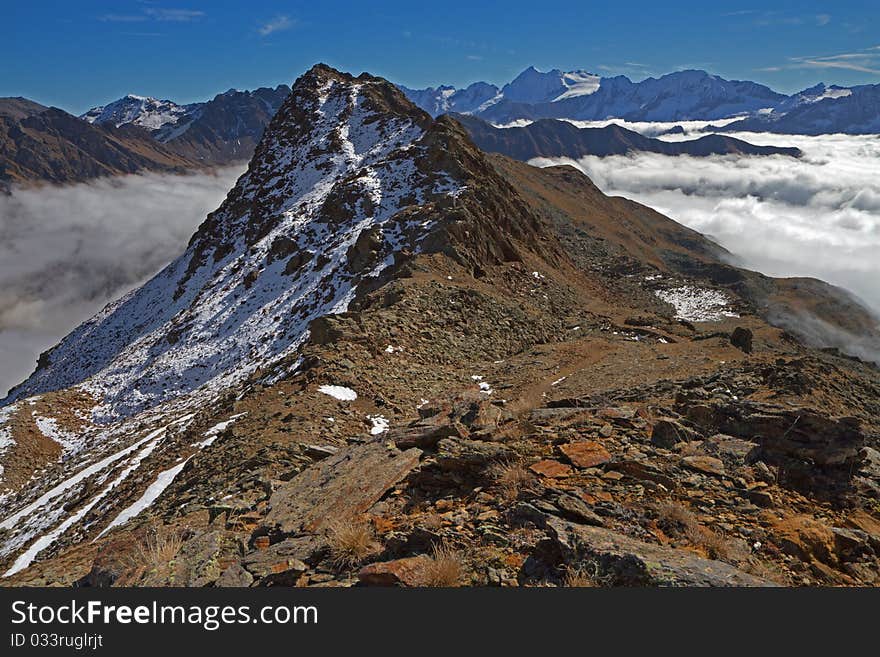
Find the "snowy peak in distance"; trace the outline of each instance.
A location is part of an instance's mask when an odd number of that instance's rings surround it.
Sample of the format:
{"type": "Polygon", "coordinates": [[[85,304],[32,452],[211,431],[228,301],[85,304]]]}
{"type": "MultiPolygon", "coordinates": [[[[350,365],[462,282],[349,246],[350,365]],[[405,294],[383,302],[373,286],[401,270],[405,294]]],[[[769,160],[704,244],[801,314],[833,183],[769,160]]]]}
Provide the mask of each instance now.
{"type": "Polygon", "coordinates": [[[789,98],[772,111],[760,113],[724,126],[724,131],[748,131],[811,135],[839,133],[846,134],[880,134],[880,85],[862,85],[849,88],[834,86],[817,85],[789,98]]]}
{"type": "Polygon", "coordinates": [[[412,102],[433,116],[453,112],[466,114],[479,112],[501,98],[498,87],[484,82],[476,82],[463,89],[458,90],[454,87],[446,85],[418,90],[410,89],[403,86],[398,86],[412,102]]]}
{"type": "Polygon", "coordinates": [[[556,68],[544,74],[531,65],[517,76],[514,80],[503,87],[502,92],[504,98],[511,101],[532,104],[536,103],[555,102],[569,98],[592,94],[599,89],[601,81],[600,77],[586,71],[563,72],[556,68]]]}
{"type": "Polygon", "coordinates": [[[179,105],[169,100],[159,100],[155,98],[130,94],[122,98],[103,106],[94,107],[80,117],[88,122],[101,125],[110,124],[117,128],[126,124],[133,124],[154,131],[170,124],[175,124],[181,117],[189,112],[198,105],[179,105]]]}
{"type": "Polygon", "coordinates": [[[562,71],[558,69],[542,72],[531,66],[491,96],[496,88],[485,83],[477,83],[462,91],[448,86],[418,90],[403,89],[411,100],[433,115],[448,112],[476,115],[498,125],[516,121],[549,118],[595,121],[616,118],[634,121],[712,120],[750,114],[776,106],[788,97],[759,84],[743,81],[729,81],[704,71],[688,70],[635,82],[624,76],[601,77],[584,70],[562,71]],[[484,89],[483,93],[471,103],[456,102],[474,88],[484,89]]]}
{"type": "Polygon", "coordinates": [[[804,102],[818,102],[822,100],[850,97],[853,94],[851,89],[835,85],[828,86],[823,83],[818,84],[795,95],[804,102]]]}

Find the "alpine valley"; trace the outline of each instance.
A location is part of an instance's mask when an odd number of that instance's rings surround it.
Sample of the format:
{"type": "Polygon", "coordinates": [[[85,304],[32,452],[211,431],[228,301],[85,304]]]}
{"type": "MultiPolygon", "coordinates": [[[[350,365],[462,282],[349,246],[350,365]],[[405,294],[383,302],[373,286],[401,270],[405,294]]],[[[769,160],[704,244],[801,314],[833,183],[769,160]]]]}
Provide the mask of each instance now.
{"type": "Polygon", "coordinates": [[[8,182],[65,181],[143,170],[175,171],[249,158],[247,171],[194,233],[182,253],[149,281],[106,307],[40,356],[35,372],[0,402],[0,572],[9,586],[547,586],[775,586],[880,584],[880,371],[868,355],[880,353],[879,320],[848,292],[811,278],[772,278],[730,264],[732,255],[710,239],[630,199],[606,196],[581,172],[570,166],[532,167],[522,160],[542,155],[618,154],[671,147],[696,157],[721,153],[796,160],[797,149],[767,150],[727,136],[672,144],[613,127],[595,134],[570,121],[661,121],[748,122],[749,130],[876,131],[878,88],[816,88],[790,98],[759,85],[687,71],[644,81],[529,69],[501,89],[488,84],[412,91],[365,73],[355,77],[319,63],[288,87],[227,93],[193,106],[131,95],[77,117],[19,98],[0,103],[3,178],[8,182]]]}

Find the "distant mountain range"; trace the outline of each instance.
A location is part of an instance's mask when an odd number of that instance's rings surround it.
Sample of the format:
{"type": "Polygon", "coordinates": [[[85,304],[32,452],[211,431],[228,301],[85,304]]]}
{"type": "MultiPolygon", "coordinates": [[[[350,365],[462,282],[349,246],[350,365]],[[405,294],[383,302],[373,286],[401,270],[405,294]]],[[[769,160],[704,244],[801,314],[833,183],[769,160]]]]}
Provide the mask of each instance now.
{"type": "Polygon", "coordinates": [[[259,88],[253,91],[227,90],[208,102],[179,105],[169,100],[158,100],[154,98],[130,95],[106,105],[93,108],[80,117],[88,122],[119,127],[128,123],[148,129],[157,141],[190,158],[210,164],[218,164],[249,159],[265,127],[290,92],[290,86],[280,85],[275,88],[259,88]]]}
{"type": "Polygon", "coordinates": [[[501,125],[517,121],[550,118],[590,121],[621,119],[628,121],[673,122],[692,120],[710,121],[740,116],[744,119],[725,129],[813,135],[829,133],[870,134],[880,132],[880,84],[848,88],[821,84],[792,95],[781,94],[763,85],[746,81],[730,81],[704,71],[688,70],[634,82],[624,76],[602,77],[583,71],[566,72],[556,69],[545,73],[530,67],[501,88],[479,81],[463,89],[446,86],[417,90],[401,87],[410,100],[433,115],[451,112],[476,115],[489,122],[501,125]]]}
{"type": "Polygon", "coordinates": [[[771,112],[761,113],[730,124],[720,129],[726,131],[745,131],[813,135],[833,133],[856,134],[880,134],[880,85],[866,85],[849,88],[819,85],[793,96],[790,105],[783,105],[771,112]]]}
{"type": "MultiPolygon", "coordinates": [[[[792,149],[760,148],[743,141],[711,134],[696,141],[674,143],[649,139],[636,133],[616,127],[597,132],[583,132],[572,126],[542,120],[604,121],[618,119],[631,122],[728,121],[727,125],[709,126],[708,132],[752,131],[814,135],[827,133],[880,134],[880,84],[848,88],[821,84],[789,96],[753,82],[731,81],[700,71],[688,70],[635,82],[623,76],[605,78],[582,70],[541,72],[531,66],[502,87],[479,81],[463,89],[446,86],[417,90],[399,87],[412,102],[433,116],[456,113],[482,147],[516,157],[606,155],[644,150],[657,153],[703,155],[734,153],[756,155],[779,153],[797,155],[792,149]],[[518,123],[513,133],[499,133],[492,127],[518,123]],[[477,117],[486,123],[471,122],[462,116],[477,117]],[[522,131],[522,123],[541,123],[522,131]]],[[[134,94],[93,108],[80,117],[21,98],[0,98],[0,184],[42,181],[61,183],[146,170],[169,172],[245,161],[251,156],[265,128],[291,90],[287,85],[246,91],[229,90],[206,102],[183,104],[134,94]]]]}
{"type": "Polygon", "coordinates": [[[540,157],[566,157],[575,159],[590,155],[602,157],[613,155],[624,155],[635,152],[650,152],[668,155],[688,155],[702,157],[713,155],[782,155],[798,157],[802,154],[799,149],[769,146],[757,146],[733,137],[714,134],[691,140],[671,142],[652,138],[614,124],[599,128],[579,128],[567,121],[552,119],[542,119],[521,127],[499,128],[475,116],[452,114],[465,127],[476,145],[484,151],[499,153],[515,159],[526,161],[540,157]]]}
{"type": "Polygon", "coordinates": [[[58,108],[49,108],[24,98],[0,98],[0,185],[29,182],[70,183],[102,176],[134,173],[142,171],[183,172],[190,169],[245,161],[250,157],[266,126],[291,90],[287,85],[274,88],[261,88],[254,91],[228,91],[207,102],[182,105],[166,100],[130,95],[106,105],[93,108],[78,118],[58,108]]]}
{"type": "Polygon", "coordinates": [[[57,108],[49,108],[23,98],[0,98],[0,186],[7,184],[39,181],[61,183],[82,181],[101,176],[126,174],[141,171],[182,172],[194,167],[197,163],[154,140],[147,131],[134,125],[122,124],[118,127],[91,125],[57,108]]]}

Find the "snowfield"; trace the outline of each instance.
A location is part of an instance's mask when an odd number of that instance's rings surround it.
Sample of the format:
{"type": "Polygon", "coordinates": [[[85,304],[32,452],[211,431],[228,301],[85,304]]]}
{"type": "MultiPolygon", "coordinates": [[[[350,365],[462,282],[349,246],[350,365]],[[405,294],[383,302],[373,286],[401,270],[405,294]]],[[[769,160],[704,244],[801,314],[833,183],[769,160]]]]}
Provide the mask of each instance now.
{"type": "Polygon", "coordinates": [[[691,286],[682,286],[670,289],[654,291],[657,297],[675,307],[675,318],[692,322],[710,322],[739,317],[738,314],[727,309],[730,301],[726,294],[717,290],[699,288],[691,286]]]}

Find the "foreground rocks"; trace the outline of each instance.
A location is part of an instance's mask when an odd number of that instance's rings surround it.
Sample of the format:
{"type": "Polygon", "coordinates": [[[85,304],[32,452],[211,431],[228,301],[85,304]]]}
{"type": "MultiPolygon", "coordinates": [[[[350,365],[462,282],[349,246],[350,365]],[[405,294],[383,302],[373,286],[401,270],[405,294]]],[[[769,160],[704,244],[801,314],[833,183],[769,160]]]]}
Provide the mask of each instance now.
{"type": "Polygon", "coordinates": [[[269,500],[269,510],[262,525],[266,533],[288,535],[317,533],[329,523],[350,521],[370,508],[386,491],[403,478],[418,464],[421,450],[415,448],[401,451],[381,439],[345,448],[305,471],[278,489],[269,500]]]}
{"type": "Polygon", "coordinates": [[[683,587],[775,586],[772,582],[748,574],[720,561],[705,559],[688,552],[652,545],[606,529],[573,524],[556,518],[551,518],[546,522],[551,534],[550,549],[558,549],[560,559],[574,568],[583,567],[588,563],[609,585],[624,586],[671,586],[683,587]]]}

